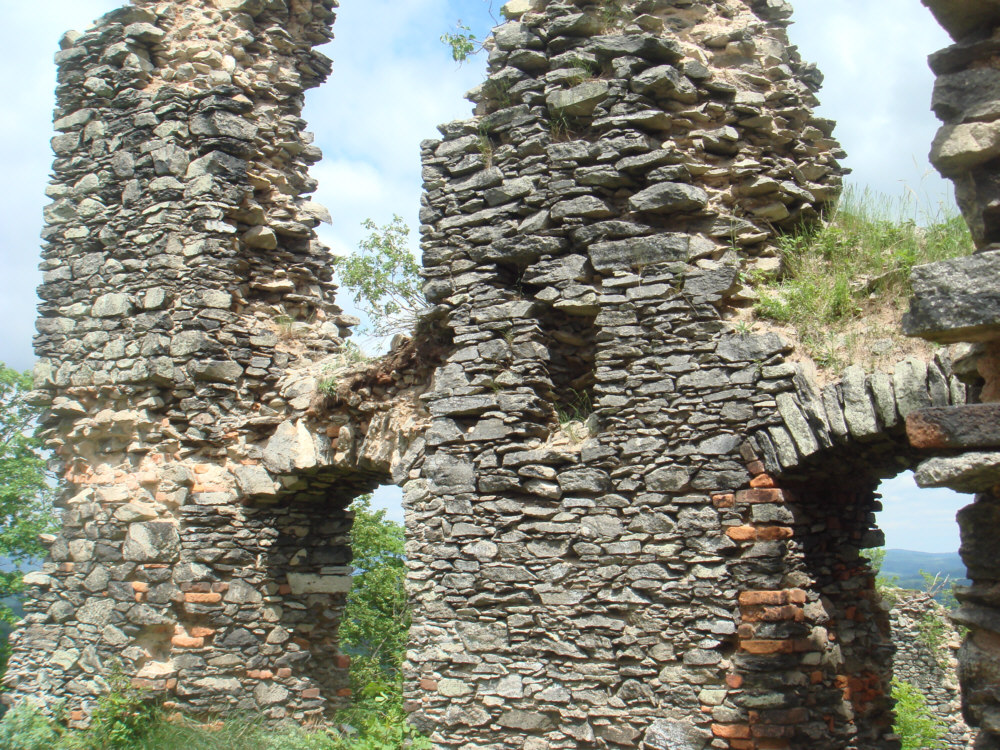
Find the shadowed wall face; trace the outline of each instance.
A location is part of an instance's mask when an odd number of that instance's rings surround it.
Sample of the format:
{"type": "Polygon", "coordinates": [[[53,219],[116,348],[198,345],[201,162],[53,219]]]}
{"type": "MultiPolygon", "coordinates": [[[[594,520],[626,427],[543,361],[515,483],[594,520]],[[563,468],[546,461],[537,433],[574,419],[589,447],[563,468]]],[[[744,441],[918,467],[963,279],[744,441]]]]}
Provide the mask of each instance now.
{"type": "Polygon", "coordinates": [[[924,486],[947,486],[963,492],[977,492],[975,502],[958,513],[962,542],[960,551],[973,585],[955,590],[961,606],[953,618],[970,630],[958,654],[964,716],[969,724],[980,729],[975,746],[979,750],[1000,749],[1000,617],[1000,576],[995,541],[1000,530],[1000,400],[1000,299],[995,281],[1000,275],[1000,95],[998,88],[1000,5],[992,0],[971,5],[948,0],[923,0],[956,43],[930,57],[930,64],[937,76],[932,107],[943,123],[930,152],[933,165],[955,183],[956,197],[976,241],[977,251],[973,256],[916,268],[913,275],[914,296],[903,326],[907,333],[940,343],[965,342],[964,368],[976,385],[976,400],[984,403],[951,409],[927,409],[910,416],[906,427],[913,445],[937,456],[923,462],[917,470],[917,482],[924,486]]]}

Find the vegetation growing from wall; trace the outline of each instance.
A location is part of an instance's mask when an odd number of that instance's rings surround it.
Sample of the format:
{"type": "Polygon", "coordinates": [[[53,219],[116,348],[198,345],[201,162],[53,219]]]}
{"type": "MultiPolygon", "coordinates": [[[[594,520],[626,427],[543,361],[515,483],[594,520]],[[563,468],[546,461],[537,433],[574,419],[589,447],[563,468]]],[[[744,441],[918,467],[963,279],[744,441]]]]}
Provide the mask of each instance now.
{"type": "Polygon", "coordinates": [[[463,24],[460,19],[456,25],[456,31],[443,33],[440,38],[441,42],[450,48],[453,60],[460,63],[465,62],[481,48],[481,43],[473,33],[470,27],[463,24]]]}
{"type": "Polygon", "coordinates": [[[782,267],[778,278],[752,271],[745,280],[758,294],[752,312],[757,319],[788,325],[807,354],[820,366],[838,370],[853,362],[875,367],[880,356],[898,360],[894,353],[905,345],[898,323],[910,297],[909,276],[914,266],[972,253],[973,245],[967,226],[959,214],[941,208],[936,215],[926,215],[917,223],[912,200],[894,201],[884,196],[847,189],[831,216],[817,227],[782,236],[778,241],[782,267]]]}
{"type": "Polygon", "coordinates": [[[943,747],[940,740],[945,726],[931,716],[926,700],[923,695],[916,687],[905,681],[893,680],[892,696],[896,702],[895,710],[896,718],[894,729],[902,741],[902,750],[932,750],[943,747]]]}
{"type": "Polygon", "coordinates": [[[407,724],[402,705],[402,666],[411,616],[405,592],[404,527],[385,518],[385,510],[372,510],[370,496],[362,496],[352,505],[355,516],[352,538],[355,576],[340,634],[342,649],[353,657],[350,674],[354,698],[352,705],[338,714],[333,727],[309,730],[296,726],[266,727],[253,717],[235,716],[207,725],[164,711],[115,671],[109,678],[110,692],[103,696],[87,731],[67,730],[57,711],[53,720],[25,702],[8,713],[0,723],[0,748],[7,750],[396,750],[400,748],[423,750],[431,745],[407,724]]]}
{"type": "Polygon", "coordinates": [[[416,323],[418,313],[426,307],[420,284],[420,268],[407,243],[410,229],[397,214],[391,222],[380,227],[371,219],[364,220],[363,225],[371,234],[360,242],[358,251],[347,256],[334,258],[334,266],[342,285],[354,293],[354,301],[369,318],[371,331],[378,335],[412,331],[416,323]]]}

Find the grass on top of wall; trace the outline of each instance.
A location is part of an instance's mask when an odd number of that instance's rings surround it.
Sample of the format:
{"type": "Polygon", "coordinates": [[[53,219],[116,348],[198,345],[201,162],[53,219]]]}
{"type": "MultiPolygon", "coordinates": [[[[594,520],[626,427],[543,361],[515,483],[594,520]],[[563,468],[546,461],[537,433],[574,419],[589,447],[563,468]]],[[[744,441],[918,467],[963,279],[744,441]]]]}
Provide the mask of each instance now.
{"type": "Polygon", "coordinates": [[[908,307],[910,292],[909,275],[914,266],[969,254],[974,250],[970,232],[957,210],[941,207],[935,212],[918,211],[914,197],[893,199],[867,191],[848,188],[834,211],[822,225],[778,237],[782,268],[778,278],[752,273],[744,280],[758,295],[751,314],[767,327],[782,326],[819,367],[837,371],[854,362],[871,369],[897,361],[926,345],[903,338],[898,322],[908,307]]]}

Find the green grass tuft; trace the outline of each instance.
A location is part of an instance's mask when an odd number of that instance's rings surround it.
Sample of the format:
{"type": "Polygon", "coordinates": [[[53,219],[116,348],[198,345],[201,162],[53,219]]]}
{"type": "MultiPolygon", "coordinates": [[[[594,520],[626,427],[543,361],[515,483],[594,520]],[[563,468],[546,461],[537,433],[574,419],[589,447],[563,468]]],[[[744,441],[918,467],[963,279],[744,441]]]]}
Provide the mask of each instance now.
{"type": "Polygon", "coordinates": [[[775,280],[756,274],[747,279],[759,297],[753,309],[756,318],[784,324],[794,329],[803,347],[820,367],[838,368],[854,360],[856,354],[869,350],[874,338],[890,339],[895,332],[890,324],[876,325],[866,332],[857,324],[885,313],[897,320],[907,306],[910,293],[909,274],[915,266],[971,253],[974,249],[968,229],[960,215],[941,207],[934,215],[923,214],[919,223],[913,199],[893,200],[870,192],[847,189],[828,221],[818,226],[778,238],[783,270],[782,278],[775,280]]]}

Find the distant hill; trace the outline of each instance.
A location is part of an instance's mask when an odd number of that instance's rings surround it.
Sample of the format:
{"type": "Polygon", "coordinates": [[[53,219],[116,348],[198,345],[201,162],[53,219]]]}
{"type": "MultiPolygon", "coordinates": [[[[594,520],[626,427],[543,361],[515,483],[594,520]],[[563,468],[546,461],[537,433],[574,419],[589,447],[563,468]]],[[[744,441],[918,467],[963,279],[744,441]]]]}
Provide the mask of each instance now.
{"type": "Polygon", "coordinates": [[[891,580],[898,578],[893,584],[903,588],[920,589],[924,587],[924,578],[919,574],[921,570],[933,575],[949,576],[953,583],[968,584],[965,566],[957,552],[953,553],[932,553],[895,549],[888,549],[881,567],[881,575],[891,580]]]}

